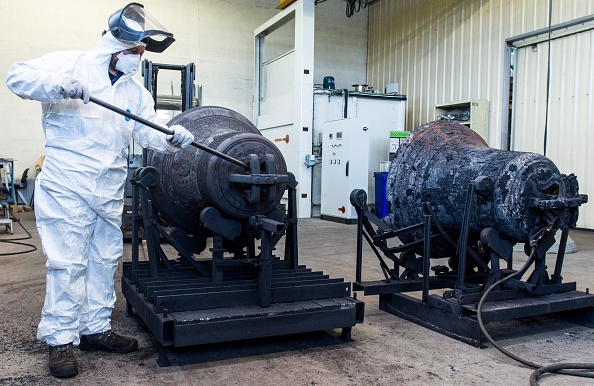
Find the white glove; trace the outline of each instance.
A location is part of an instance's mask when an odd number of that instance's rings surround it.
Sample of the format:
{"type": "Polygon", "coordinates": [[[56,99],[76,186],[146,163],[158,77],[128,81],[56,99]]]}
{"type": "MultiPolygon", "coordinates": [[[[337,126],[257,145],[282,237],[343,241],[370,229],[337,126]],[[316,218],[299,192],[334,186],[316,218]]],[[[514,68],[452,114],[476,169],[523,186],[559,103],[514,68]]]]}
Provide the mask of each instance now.
{"type": "Polygon", "coordinates": [[[174,133],[171,135],[167,135],[167,140],[171,142],[174,145],[183,148],[185,148],[191,144],[194,140],[193,134],[186,129],[180,125],[174,125],[168,128],[174,133]]]}
{"type": "Polygon", "coordinates": [[[71,78],[65,78],[59,83],[58,88],[58,92],[63,98],[82,99],[85,104],[89,103],[90,99],[90,94],[88,89],[86,85],[81,82],[71,78]]]}

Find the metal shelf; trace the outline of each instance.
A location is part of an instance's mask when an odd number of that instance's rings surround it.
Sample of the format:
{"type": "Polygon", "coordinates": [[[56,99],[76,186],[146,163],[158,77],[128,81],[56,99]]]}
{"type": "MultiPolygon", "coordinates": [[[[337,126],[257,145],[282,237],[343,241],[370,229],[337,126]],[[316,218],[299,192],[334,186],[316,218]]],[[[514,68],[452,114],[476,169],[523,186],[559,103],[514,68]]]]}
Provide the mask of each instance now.
{"type": "Polygon", "coordinates": [[[486,141],[488,141],[488,129],[489,107],[489,102],[486,100],[464,100],[455,102],[439,104],[435,105],[435,119],[439,119],[439,116],[458,109],[467,109],[470,113],[470,120],[461,122],[453,121],[454,122],[465,125],[469,127],[480,135],[486,141]]]}

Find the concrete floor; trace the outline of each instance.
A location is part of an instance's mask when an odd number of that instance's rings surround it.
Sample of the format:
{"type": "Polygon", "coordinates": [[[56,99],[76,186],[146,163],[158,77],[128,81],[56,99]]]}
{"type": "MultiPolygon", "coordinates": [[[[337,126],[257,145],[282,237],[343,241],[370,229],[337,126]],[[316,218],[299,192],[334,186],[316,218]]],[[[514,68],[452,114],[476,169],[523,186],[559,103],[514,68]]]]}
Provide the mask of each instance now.
{"type": "MultiPolygon", "coordinates": [[[[27,236],[21,225],[33,235],[30,239],[19,241],[37,246],[37,251],[0,257],[0,385],[57,384],[110,385],[114,384],[155,385],[417,385],[528,385],[532,370],[506,357],[493,347],[479,349],[449,338],[378,309],[378,297],[358,297],[366,303],[365,322],[354,326],[352,333],[353,341],[346,343],[338,338],[339,330],[176,349],[170,357],[172,367],[157,366],[157,341],[139,318],[125,316],[125,299],[119,295],[113,315],[113,331],[134,336],[140,341],[139,350],[129,354],[91,353],[75,350],[79,363],[80,374],[73,379],[59,380],[50,376],[47,364],[47,346],[35,339],[37,325],[44,299],[45,287],[45,263],[35,225],[33,212],[17,213],[19,219],[13,236],[0,230],[0,240],[19,239],[27,236]]],[[[550,317],[533,317],[507,323],[486,325],[494,339],[508,350],[534,362],[545,364],[562,361],[581,362],[594,361],[594,330],[550,317]]],[[[353,281],[355,273],[355,226],[307,218],[299,223],[300,263],[331,276],[353,281]]],[[[566,281],[576,281],[580,291],[592,286],[594,249],[594,232],[574,231],[570,234],[577,247],[577,252],[567,255],[563,275],[566,281]]],[[[541,385],[594,385],[594,380],[557,375],[543,377],[541,385]]],[[[366,248],[363,281],[380,279],[380,272],[375,258],[366,248]]],[[[27,250],[26,246],[1,242],[0,254],[27,250]]],[[[116,274],[116,287],[120,295],[120,268],[116,274]]],[[[548,255],[548,267],[554,267],[554,255],[548,255]]],[[[125,260],[129,259],[131,245],[127,243],[125,260]]]]}

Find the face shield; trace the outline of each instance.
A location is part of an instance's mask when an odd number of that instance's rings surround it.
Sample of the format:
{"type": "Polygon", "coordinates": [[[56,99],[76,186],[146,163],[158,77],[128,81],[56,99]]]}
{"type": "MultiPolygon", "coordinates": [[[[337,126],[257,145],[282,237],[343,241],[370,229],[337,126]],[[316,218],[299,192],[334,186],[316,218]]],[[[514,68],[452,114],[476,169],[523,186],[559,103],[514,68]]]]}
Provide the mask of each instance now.
{"type": "Polygon", "coordinates": [[[145,50],[158,53],[162,52],[174,42],[173,34],[169,32],[149,14],[144,10],[144,6],[138,3],[130,3],[110,16],[108,23],[112,35],[118,39],[131,42],[141,42],[146,44],[145,50]],[[153,38],[159,36],[160,40],[153,38]]]}

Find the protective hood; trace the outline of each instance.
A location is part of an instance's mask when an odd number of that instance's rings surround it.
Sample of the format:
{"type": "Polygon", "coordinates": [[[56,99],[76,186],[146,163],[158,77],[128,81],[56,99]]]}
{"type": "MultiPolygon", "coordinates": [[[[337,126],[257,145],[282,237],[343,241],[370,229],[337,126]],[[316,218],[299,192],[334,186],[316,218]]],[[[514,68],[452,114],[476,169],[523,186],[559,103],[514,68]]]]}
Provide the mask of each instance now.
{"type": "Polygon", "coordinates": [[[130,3],[110,16],[108,22],[109,30],[113,36],[119,39],[131,42],[142,42],[146,44],[145,49],[152,52],[162,52],[172,44],[175,40],[172,34],[149,14],[145,10],[143,5],[138,3],[130,3]],[[158,37],[163,40],[157,40],[153,37],[158,37]]]}
{"type": "MultiPolygon", "coordinates": [[[[139,42],[129,42],[120,40],[113,37],[110,33],[106,33],[101,38],[95,47],[89,51],[93,61],[100,64],[103,68],[107,69],[111,60],[112,54],[139,46],[143,46],[143,43],[139,42]]],[[[126,73],[121,79],[124,80],[127,75],[126,73]]]]}
{"type": "Polygon", "coordinates": [[[146,44],[142,42],[133,42],[121,40],[108,33],[107,33],[102,36],[101,40],[97,43],[96,49],[97,49],[111,55],[113,53],[129,49],[140,46],[146,47],[146,44]]]}

